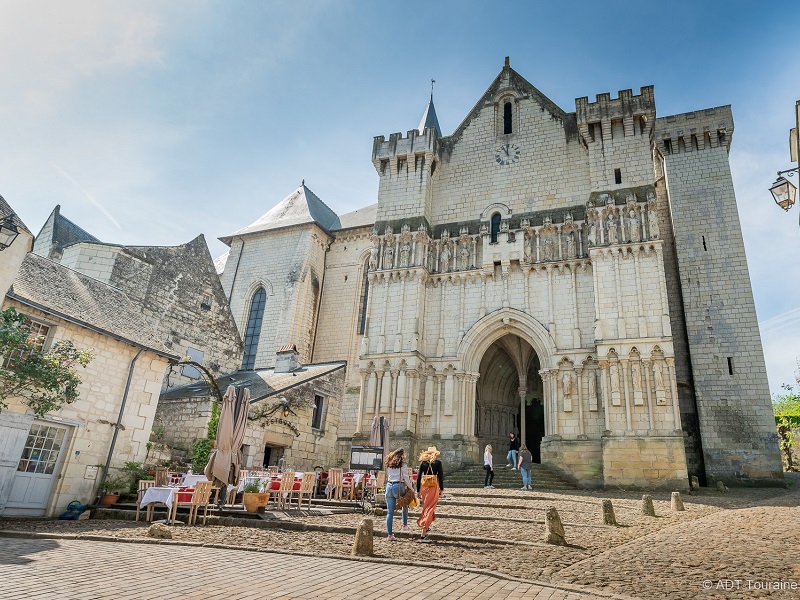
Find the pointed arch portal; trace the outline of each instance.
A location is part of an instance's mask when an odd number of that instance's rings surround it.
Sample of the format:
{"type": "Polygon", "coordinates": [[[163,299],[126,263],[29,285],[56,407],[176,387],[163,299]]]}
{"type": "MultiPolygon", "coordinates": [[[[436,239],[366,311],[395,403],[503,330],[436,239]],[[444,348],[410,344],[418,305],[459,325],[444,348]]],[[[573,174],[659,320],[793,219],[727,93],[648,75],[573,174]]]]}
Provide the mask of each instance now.
{"type": "Polygon", "coordinates": [[[466,371],[479,373],[475,396],[475,431],[481,450],[486,443],[492,445],[498,457],[505,456],[509,431],[515,431],[532,453],[536,462],[541,461],[540,444],[545,433],[545,419],[547,400],[543,391],[543,382],[539,370],[550,368],[556,346],[545,327],[529,315],[515,309],[505,308],[494,312],[481,319],[469,330],[460,344],[458,354],[466,371]]]}

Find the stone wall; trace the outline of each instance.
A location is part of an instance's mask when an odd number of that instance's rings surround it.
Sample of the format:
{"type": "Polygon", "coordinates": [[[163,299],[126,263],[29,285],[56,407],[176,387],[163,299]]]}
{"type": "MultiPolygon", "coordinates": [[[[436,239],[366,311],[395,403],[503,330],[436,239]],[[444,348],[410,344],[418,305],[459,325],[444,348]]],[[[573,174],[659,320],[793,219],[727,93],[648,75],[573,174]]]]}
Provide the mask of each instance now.
{"type": "MultiPolygon", "coordinates": [[[[62,456],[59,477],[55,482],[45,515],[50,516],[62,513],[69,501],[76,500],[86,503],[92,501],[97,491],[95,466],[105,464],[127,381],[131,362],[138,352],[138,348],[12,301],[6,301],[4,307],[13,306],[34,319],[51,325],[50,344],[69,339],[79,348],[90,348],[95,356],[86,369],[77,369],[82,380],[78,399],[44,418],[43,422],[69,425],[70,429],[62,456]]],[[[144,351],[137,360],[111,464],[112,469],[122,467],[126,461],[143,462],[147,451],[146,447],[153,423],[167,360],[149,351],[144,351]]],[[[13,440],[14,447],[5,446],[2,455],[16,456],[15,460],[0,464],[0,515],[3,510],[27,433],[35,418],[25,405],[12,399],[9,407],[0,413],[0,439],[13,440]],[[25,435],[16,435],[10,432],[23,429],[25,435]]]]}
{"type": "Polygon", "coordinates": [[[274,366],[276,352],[282,344],[295,343],[300,353],[300,361],[305,364],[310,362],[315,331],[319,295],[314,293],[315,281],[321,293],[323,275],[330,236],[317,226],[310,224],[234,238],[221,281],[222,287],[229,300],[231,312],[240,332],[244,334],[254,293],[260,286],[266,290],[267,299],[255,363],[257,369],[274,366]]]}
{"type": "Polygon", "coordinates": [[[20,230],[19,235],[12,245],[2,251],[0,255],[0,293],[3,298],[11,286],[22,262],[28,252],[30,252],[33,246],[33,237],[26,231],[20,230]]]}
{"type": "Polygon", "coordinates": [[[733,130],[733,122],[729,106],[657,119],[656,138],[666,164],[666,179],[674,227],[675,243],[681,285],[706,474],[712,481],[718,479],[735,484],[779,484],[783,479],[765,365],[728,158],[728,149],[733,130]]]}
{"type": "Polygon", "coordinates": [[[604,437],[602,441],[603,471],[604,483],[606,487],[631,487],[661,489],[682,490],[688,489],[688,476],[682,437],[675,435],[632,438],[620,437],[604,437]]]}

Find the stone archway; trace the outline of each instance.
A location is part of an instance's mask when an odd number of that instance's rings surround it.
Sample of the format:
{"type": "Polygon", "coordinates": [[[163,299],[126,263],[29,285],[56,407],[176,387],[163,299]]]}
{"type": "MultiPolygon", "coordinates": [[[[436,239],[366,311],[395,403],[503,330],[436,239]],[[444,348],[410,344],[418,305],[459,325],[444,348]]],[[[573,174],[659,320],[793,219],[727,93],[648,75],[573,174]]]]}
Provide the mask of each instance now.
{"type": "Polygon", "coordinates": [[[540,370],[554,368],[555,344],[547,329],[530,315],[512,308],[504,308],[486,315],[472,326],[461,341],[457,355],[466,373],[479,374],[475,393],[471,395],[470,414],[475,416],[475,431],[481,448],[487,442],[505,455],[504,444],[513,421],[524,442],[537,454],[541,437],[548,433],[545,429],[546,416],[549,412],[550,398],[543,398],[540,370]],[[506,429],[501,435],[497,433],[504,425],[506,429]],[[530,424],[532,435],[527,435],[530,424]],[[515,407],[510,405],[515,397],[515,407]],[[498,413],[491,411],[499,407],[498,413]],[[502,445],[495,446],[502,439],[502,445]]]}
{"type": "Polygon", "coordinates": [[[543,399],[543,386],[538,357],[530,344],[516,334],[508,334],[495,341],[482,356],[476,392],[476,434],[480,448],[491,443],[499,459],[505,455],[509,432],[514,431],[531,452],[536,463],[541,461],[540,444],[545,433],[543,399]]]}

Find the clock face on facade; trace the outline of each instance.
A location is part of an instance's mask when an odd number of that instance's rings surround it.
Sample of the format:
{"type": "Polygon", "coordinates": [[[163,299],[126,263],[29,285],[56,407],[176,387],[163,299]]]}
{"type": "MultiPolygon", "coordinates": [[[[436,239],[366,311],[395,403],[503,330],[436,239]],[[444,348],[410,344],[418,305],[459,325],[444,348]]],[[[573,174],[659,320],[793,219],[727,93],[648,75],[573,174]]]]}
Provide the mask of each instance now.
{"type": "Polygon", "coordinates": [[[495,158],[498,164],[503,165],[511,164],[517,162],[520,156],[520,148],[514,144],[508,143],[500,146],[495,153],[495,158]]]}

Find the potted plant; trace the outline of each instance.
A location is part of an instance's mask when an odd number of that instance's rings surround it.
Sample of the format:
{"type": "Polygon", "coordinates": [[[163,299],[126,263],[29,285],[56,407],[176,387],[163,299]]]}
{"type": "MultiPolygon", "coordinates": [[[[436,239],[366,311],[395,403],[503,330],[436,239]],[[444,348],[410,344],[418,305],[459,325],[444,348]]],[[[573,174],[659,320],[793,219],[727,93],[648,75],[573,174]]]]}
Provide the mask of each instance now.
{"type": "Polygon", "coordinates": [[[260,484],[256,482],[249,482],[243,488],[242,502],[246,511],[250,513],[256,513],[260,507],[266,506],[269,500],[269,492],[260,492],[260,484]]]}
{"type": "Polygon", "coordinates": [[[110,506],[116,503],[122,493],[130,490],[130,484],[127,477],[107,477],[100,487],[105,493],[102,499],[101,504],[104,506],[110,506]]]}

